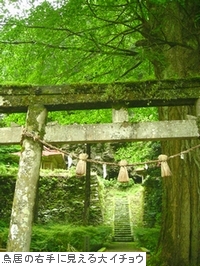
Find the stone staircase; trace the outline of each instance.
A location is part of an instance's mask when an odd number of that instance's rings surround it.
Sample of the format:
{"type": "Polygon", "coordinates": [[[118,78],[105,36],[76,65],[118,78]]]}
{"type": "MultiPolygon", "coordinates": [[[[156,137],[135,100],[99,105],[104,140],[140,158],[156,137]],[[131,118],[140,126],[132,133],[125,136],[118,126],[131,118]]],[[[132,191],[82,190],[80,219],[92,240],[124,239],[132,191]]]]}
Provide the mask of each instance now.
{"type": "Polygon", "coordinates": [[[126,197],[122,197],[120,198],[116,198],[115,201],[114,223],[114,232],[113,241],[118,242],[132,242],[133,240],[133,236],[131,230],[130,222],[129,205],[128,198],[126,197]]]}
{"type": "Polygon", "coordinates": [[[103,223],[103,219],[101,203],[100,195],[99,194],[98,179],[96,174],[91,174],[90,179],[90,223],[93,224],[99,224],[103,223]]]}

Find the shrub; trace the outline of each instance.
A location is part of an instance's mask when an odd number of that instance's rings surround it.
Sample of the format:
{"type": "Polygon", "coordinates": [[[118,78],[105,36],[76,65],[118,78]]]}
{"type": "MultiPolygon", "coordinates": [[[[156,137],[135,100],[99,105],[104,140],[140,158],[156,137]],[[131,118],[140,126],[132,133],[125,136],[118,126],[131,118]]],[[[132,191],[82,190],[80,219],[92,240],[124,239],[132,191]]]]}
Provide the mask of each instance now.
{"type": "Polygon", "coordinates": [[[148,249],[152,252],[154,252],[156,249],[159,237],[160,229],[161,228],[151,228],[137,227],[139,228],[134,228],[135,241],[137,241],[139,245],[139,246],[144,247],[148,249]]]}
{"type": "Polygon", "coordinates": [[[9,233],[8,226],[9,228],[8,224],[2,221],[0,221],[0,247],[5,248],[6,248],[7,241],[8,237],[8,231],[9,233]]]}
{"type": "Polygon", "coordinates": [[[144,218],[143,216],[144,223],[147,228],[159,226],[161,225],[161,221],[162,201],[162,179],[158,177],[147,176],[143,184],[144,188],[144,218]]]}

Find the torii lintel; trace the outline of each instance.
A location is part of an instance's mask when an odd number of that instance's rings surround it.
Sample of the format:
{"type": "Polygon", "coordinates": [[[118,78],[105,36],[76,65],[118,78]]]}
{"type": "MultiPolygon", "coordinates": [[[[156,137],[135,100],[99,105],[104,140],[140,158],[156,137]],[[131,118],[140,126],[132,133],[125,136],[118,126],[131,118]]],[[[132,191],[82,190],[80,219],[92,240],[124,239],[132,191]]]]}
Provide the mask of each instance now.
{"type": "Polygon", "coordinates": [[[119,108],[123,106],[128,108],[135,107],[164,106],[170,106],[193,105],[200,95],[200,78],[192,78],[190,79],[156,80],[152,80],[136,82],[117,82],[109,84],[98,83],[76,84],[72,84],[52,86],[12,85],[0,85],[0,112],[5,113],[9,113],[26,112],[29,105],[38,104],[44,105],[48,111],[71,110],[96,109],[119,108]]]}

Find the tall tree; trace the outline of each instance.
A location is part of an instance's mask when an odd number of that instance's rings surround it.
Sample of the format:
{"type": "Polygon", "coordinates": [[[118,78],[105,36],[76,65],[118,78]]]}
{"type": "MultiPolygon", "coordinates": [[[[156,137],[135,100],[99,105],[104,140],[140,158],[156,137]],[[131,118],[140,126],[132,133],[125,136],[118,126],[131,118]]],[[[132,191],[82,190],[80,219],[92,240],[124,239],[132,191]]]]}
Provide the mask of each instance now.
{"type": "MultiPolygon", "coordinates": [[[[170,163],[173,174],[172,177],[164,179],[163,212],[163,221],[159,245],[162,255],[164,265],[194,265],[196,266],[200,264],[200,202],[200,196],[199,192],[200,186],[200,166],[199,161],[200,157],[200,153],[197,149],[195,152],[186,155],[183,160],[179,157],[173,159],[170,163]]],[[[158,55],[158,59],[154,56],[152,62],[155,68],[156,77],[159,79],[166,78],[184,78],[199,75],[200,69],[200,5],[199,1],[194,0],[192,1],[162,1],[162,4],[157,4],[156,1],[147,1],[147,8],[150,20],[144,19],[143,35],[148,44],[151,54],[158,55]]],[[[194,106],[184,107],[176,107],[160,108],[159,112],[161,120],[166,120],[187,119],[187,115],[200,115],[196,110],[194,106]]],[[[200,141],[183,141],[174,140],[162,143],[162,149],[165,154],[175,154],[183,150],[196,145],[200,141]]]]}

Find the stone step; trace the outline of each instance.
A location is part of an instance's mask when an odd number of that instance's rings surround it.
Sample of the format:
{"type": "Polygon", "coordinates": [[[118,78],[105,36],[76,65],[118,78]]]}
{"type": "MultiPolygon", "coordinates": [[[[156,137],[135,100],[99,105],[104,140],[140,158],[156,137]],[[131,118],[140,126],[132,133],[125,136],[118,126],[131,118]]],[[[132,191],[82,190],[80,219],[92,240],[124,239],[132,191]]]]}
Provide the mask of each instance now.
{"type": "Polygon", "coordinates": [[[121,238],[126,237],[130,237],[131,235],[131,231],[124,233],[119,232],[115,232],[114,235],[114,237],[123,237],[121,238]]]}
{"type": "Polygon", "coordinates": [[[125,210],[127,209],[120,208],[120,209],[117,210],[116,208],[115,213],[116,216],[120,216],[126,213],[129,213],[129,209],[125,210]],[[123,213],[121,213],[121,210],[123,209],[123,213]]]}
{"type": "Polygon", "coordinates": [[[119,224],[115,224],[114,227],[122,230],[126,228],[131,228],[130,225],[130,224],[121,225],[119,224]]]}
{"type": "Polygon", "coordinates": [[[124,217],[124,216],[119,217],[115,218],[115,222],[113,223],[118,224],[116,223],[125,224],[129,224],[130,223],[130,219],[129,221],[127,217],[130,215],[128,213],[127,216],[124,217]]]}
{"type": "Polygon", "coordinates": [[[122,234],[127,234],[131,233],[131,229],[130,228],[127,230],[122,230],[114,229],[114,233],[117,234],[119,234],[124,235],[122,234]]]}
{"type": "Polygon", "coordinates": [[[132,242],[133,241],[133,237],[131,236],[127,237],[123,237],[119,236],[121,237],[115,237],[114,235],[113,240],[113,241],[118,242],[132,242]]]}
{"type": "Polygon", "coordinates": [[[131,228],[130,227],[122,228],[117,227],[117,229],[115,226],[114,231],[116,232],[120,232],[124,233],[128,231],[129,233],[131,230],[131,228]]]}
{"type": "Polygon", "coordinates": [[[129,228],[130,228],[130,224],[120,225],[122,224],[114,224],[114,227],[122,230],[122,229],[129,228]]]}
{"type": "Polygon", "coordinates": [[[126,214],[128,215],[115,217],[115,221],[117,221],[123,223],[129,223],[129,213],[126,214]]]}
{"type": "Polygon", "coordinates": [[[129,210],[129,208],[128,207],[124,208],[123,206],[118,207],[120,208],[115,208],[115,212],[116,210],[117,212],[122,210],[122,208],[124,212],[130,211],[129,210]]]}
{"type": "Polygon", "coordinates": [[[121,208],[125,209],[128,209],[128,206],[124,205],[118,205],[120,206],[115,206],[115,209],[123,209],[121,208]]]}
{"type": "Polygon", "coordinates": [[[124,237],[127,236],[125,237],[129,236],[127,237],[132,236],[131,231],[127,232],[126,233],[124,232],[115,232],[114,236],[123,237],[124,237]]]}
{"type": "Polygon", "coordinates": [[[124,208],[128,208],[128,203],[126,204],[116,204],[115,202],[115,208],[119,208],[123,206],[124,208]]]}
{"type": "Polygon", "coordinates": [[[115,214],[116,218],[118,216],[122,216],[122,215],[130,213],[129,212],[128,208],[127,210],[124,210],[123,208],[119,209],[120,210],[115,210],[116,213],[115,214]],[[121,211],[123,209],[123,212],[122,214],[121,211]]]}
{"type": "Polygon", "coordinates": [[[129,219],[129,212],[125,212],[127,213],[124,213],[120,215],[121,214],[115,215],[115,219],[122,218],[122,217],[126,217],[127,218],[128,217],[129,219]]]}
{"type": "Polygon", "coordinates": [[[115,201],[115,207],[117,207],[117,208],[121,206],[128,207],[129,203],[128,205],[128,201],[127,203],[116,203],[115,201]]]}

